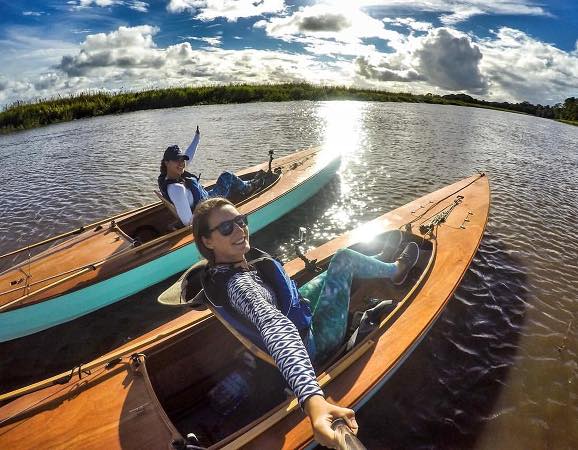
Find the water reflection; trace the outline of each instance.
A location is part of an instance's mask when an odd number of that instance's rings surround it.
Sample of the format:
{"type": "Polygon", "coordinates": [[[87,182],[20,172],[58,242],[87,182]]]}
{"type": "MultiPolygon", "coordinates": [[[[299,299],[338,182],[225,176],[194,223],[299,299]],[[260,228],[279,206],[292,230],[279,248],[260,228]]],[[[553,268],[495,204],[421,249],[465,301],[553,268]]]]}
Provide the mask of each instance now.
{"type": "Polygon", "coordinates": [[[368,103],[360,102],[335,101],[323,103],[317,110],[319,121],[325,125],[321,137],[323,147],[329,151],[337,151],[341,152],[343,160],[339,178],[341,197],[324,213],[324,221],[331,226],[328,231],[326,225],[324,231],[314,236],[320,239],[328,240],[346,231],[354,228],[359,222],[359,212],[367,208],[367,200],[372,199],[359,194],[364,185],[359,183],[358,174],[352,169],[352,165],[364,164],[365,144],[367,140],[366,125],[366,114],[370,107],[368,103]]]}

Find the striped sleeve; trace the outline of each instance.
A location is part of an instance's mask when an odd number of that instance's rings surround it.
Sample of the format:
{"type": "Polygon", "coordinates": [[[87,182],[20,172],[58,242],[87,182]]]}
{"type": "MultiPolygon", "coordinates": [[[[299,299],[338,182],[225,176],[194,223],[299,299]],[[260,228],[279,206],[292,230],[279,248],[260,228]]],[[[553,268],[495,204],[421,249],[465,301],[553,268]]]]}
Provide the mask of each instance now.
{"type": "Polygon", "coordinates": [[[266,300],[262,286],[258,284],[249,272],[242,272],[234,275],[229,281],[227,289],[232,305],[238,312],[250,320],[258,329],[269,352],[289,386],[297,398],[301,406],[306,399],[313,395],[323,395],[307,352],[295,325],[274,306],[266,300]]]}

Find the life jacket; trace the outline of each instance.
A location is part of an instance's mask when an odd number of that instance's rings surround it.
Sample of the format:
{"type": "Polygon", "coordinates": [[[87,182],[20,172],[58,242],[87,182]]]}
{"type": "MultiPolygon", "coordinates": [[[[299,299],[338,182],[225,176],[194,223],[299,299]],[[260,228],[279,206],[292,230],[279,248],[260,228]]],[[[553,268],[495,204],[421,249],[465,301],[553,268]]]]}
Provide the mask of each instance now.
{"type": "Polygon", "coordinates": [[[194,202],[192,209],[202,200],[209,198],[209,194],[201,184],[198,177],[186,171],[184,171],[180,179],[167,179],[165,175],[160,174],[157,181],[158,181],[159,188],[162,194],[169,202],[173,203],[168,194],[168,185],[175,183],[182,183],[192,193],[194,202]]]}
{"type": "MultiPolygon", "coordinates": [[[[263,281],[274,291],[277,302],[277,307],[296,327],[302,339],[306,343],[309,335],[312,316],[308,300],[303,298],[299,293],[293,280],[288,277],[280,263],[269,255],[253,247],[247,255],[250,264],[256,268],[263,281]]],[[[243,336],[255,345],[266,352],[266,347],[257,329],[250,321],[235,310],[230,303],[227,288],[227,284],[232,276],[244,270],[240,268],[234,268],[224,271],[217,271],[207,267],[202,277],[202,283],[206,299],[217,314],[243,336]]]]}

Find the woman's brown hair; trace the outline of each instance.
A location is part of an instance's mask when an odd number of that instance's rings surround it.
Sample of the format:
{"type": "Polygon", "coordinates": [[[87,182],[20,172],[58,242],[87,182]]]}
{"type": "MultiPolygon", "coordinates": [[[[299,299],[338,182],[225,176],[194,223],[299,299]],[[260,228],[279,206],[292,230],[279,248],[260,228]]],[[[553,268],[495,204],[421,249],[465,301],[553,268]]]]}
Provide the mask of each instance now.
{"type": "Polygon", "coordinates": [[[209,225],[209,217],[213,210],[228,205],[234,206],[229,200],[219,197],[215,197],[200,202],[196,207],[193,214],[192,230],[196,245],[202,256],[206,258],[212,266],[214,263],[214,255],[213,251],[205,246],[201,238],[203,236],[208,237],[209,225]]]}

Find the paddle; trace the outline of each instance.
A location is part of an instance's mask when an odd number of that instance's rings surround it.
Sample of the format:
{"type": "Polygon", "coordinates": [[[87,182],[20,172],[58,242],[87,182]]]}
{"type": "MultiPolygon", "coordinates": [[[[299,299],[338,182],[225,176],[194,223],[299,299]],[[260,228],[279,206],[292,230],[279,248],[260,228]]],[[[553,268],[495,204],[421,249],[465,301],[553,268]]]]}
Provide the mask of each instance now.
{"type": "Polygon", "coordinates": [[[352,431],[349,427],[346,422],[343,418],[338,418],[332,422],[331,427],[336,433],[339,444],[338,450],[366,450],[366,448],[352,431]]]}

